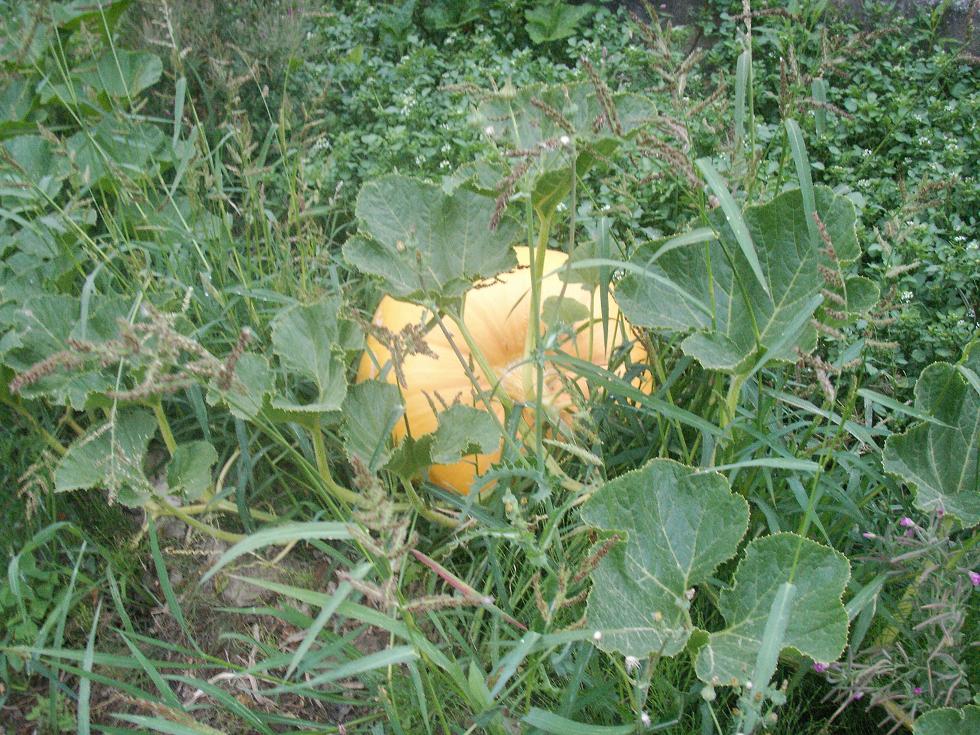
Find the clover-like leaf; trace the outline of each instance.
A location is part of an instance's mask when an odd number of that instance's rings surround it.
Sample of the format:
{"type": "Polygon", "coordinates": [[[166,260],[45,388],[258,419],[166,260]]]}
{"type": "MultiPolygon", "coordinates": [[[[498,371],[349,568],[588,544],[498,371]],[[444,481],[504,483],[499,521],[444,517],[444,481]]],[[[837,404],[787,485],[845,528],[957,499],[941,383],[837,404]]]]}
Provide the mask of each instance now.
{"type": "Polygon", "coordinates": [[[918,717],[914,724],[914,735],[974,735],[980,731],[980,706],[972,704],[959,709],[947,708],[935,709],[918,717]]]}
{"type": "Polygon", "coordinates": [[[386,443],[396,423],[405,412],[397,386],[379,381],[367,381],[351,388],[344,402],[343,411],[346,423],[343,432],[345,448],[349,457],[360,461],[372,472],[385,465],[392,454],[386,443]]]}
{"type": "Polygon", "coordinates": [[[593,84],[583,82],[565,85],[533,85],[516,90],[506,89],[483,100],[476,113],[475,122],[503,146],[518,150],[534,150],[532,203],[541,215],[549,216],[570,191],[572,173],[581,177],[598,162],[606,160],[625,139],[637,133],[655,114],[655,107],[647,97],[626,93],[604,93],[605,106],[593,84]]]}
{"type": "Polygon", "coordinates": [[[338,348],[339,330],[337,317],[340,306],[337,301],[328,300],[306,305],[301,305],[285,309],[274,318],[272,325],[272,345],[283,366],[302,380],[312,382],[316,389],[311,401],[277,397],[272,400],[272,407],[290,412],[322,412],[339,410],[347,393],[346,370],[342,353],[338,348]]]}
{"type": "Polygon", "coordinates": [[[927,422],[918,423],[903,433],[891,436],[886,442],[883,457],[884,469],[899,476],[916,487],[916,506],[927,511],[939,509],[960,519],[966,528],[980,523],[980,398],[980,393],[966,377],[966,370],[980,375],[980,340],[967,346],[961,367],[942,362],[934,363],[924,369],[915,386],[915,408],[931,415],[941,423],[927,422]]]}
{"type": "Polygon", "coordinates": [[[400,175],[390,175],[365,184],[358,195],[356,213],[360,223],[360,235],[349,240],[344,247],[344,257],[360,271],[384,278],[388,292],[397,297],[416,301],[427,299],[443,302],[459,298],[478,280],[489,278],[515,267],[517,263],[512,246],[524,236],[521,230],[511,219],[503,218],[495,230],[489,227],[495,211],[495,200],[460,187],[449,194],[438,186],[400,175]]]}
{"type": "Polygon", "coordinates": [[[439,464],[450,464],[458,461],[465,455],[477,453],[491,453],[500,447],[501,435],[496,423],[490,414],[483,410],[458,404],[452,406],[439,414],[439,425],[435,433],[431,450],[432,462],[439,464]]]}
{"type": "Polygon", "coordinates": [[[199,440],[182,444],[177,446],[167,466],[167,483],[171,493],[181,492],[187,500],[198,500],[212,483],[211,470],[218,460],[218,455],[212,444],[206,441],[199,440]]]}
{"type": "Polygon", "coordinates": [[[119,411],[113,418],[76,440],[61,459],[55,471],[55,492],[64,492],[83,489],[106,488],[111,497],[126,505],[137,506],[143,503],[152,491],[143,469],[143,462],[149,442],[155,433],[157,424],[153,415],[145,410],[119,411]]]}
{"type": "MultiPolygon", "coordinates": [[[[770,359],[793,359],[795,347],[807,351],[815,345],[815,330],[807,323],[821,303],[821,293],[844,275],[842,270],[858,256],[853,203],[825,187],[815,188],[816,208],[834,246],[835,257],[831,258],[811,236],[800,191],[791,189],[766,204],[747,208],[742,215],[756,249],[768,295],[740,250],[729,225],[717,210],[710,217],[719,239],[670,249],[651,262],[653,254],[648,248],[635,258],[635,264],[647,269],[650,275],[628,273],[617,289],[617,299],[627,318],[640,327],[691,333],[682,343],[683,351],[699,360],[704,367],[738,374],[747,372],[765,354],[770,359]],[[664,288],[664,279],[676,288],[664,288]]],[[[876,295],[863,281],[849,280],[847,295],[853,297],[843,310],[849,313],[868,306],[876,295]]],[[[840,310],[841,305],[828,304],[828,308],[840,310]]]]}
{"type": "Polygon", "coordinates": [[[588,625],[602,633],[597,645],[604,650],[640,657],[655,653],[674,655],[683,649],[693,629],[689,611],[689,589],[706,581],[720,564],[733,556],[748,525],[748,505],[742,497],[731,493],[727,479],[716,473],[699,471],[669,460],[657,459],[604,485],[582,509],[582,518],[590,525],[625,535],[624,539],[605,556],[594,573],[587,611],[588,625]]]}
{"type": "Polygon", "coordinates": [[[719,607],[728,625],[726,629],[710,634],[706,645],[700,650],[696,662],[696,674],[705,682],[724,685],[743,684],[751,679],[758,654],[763,645],[764,632],[776,597],[787,582],[795,587],[795,593],[789,601],[788,621],[783,634],[782,648],[791,647],[818,661],[834,661],[841,655],[847,640],[848,620],[841,598],[850,575],[850,566],[846,557],[835,550],[791,533],[779,533],[753,540],[747,547],[734,576],[733,586],[720,594],[719,607]]]}

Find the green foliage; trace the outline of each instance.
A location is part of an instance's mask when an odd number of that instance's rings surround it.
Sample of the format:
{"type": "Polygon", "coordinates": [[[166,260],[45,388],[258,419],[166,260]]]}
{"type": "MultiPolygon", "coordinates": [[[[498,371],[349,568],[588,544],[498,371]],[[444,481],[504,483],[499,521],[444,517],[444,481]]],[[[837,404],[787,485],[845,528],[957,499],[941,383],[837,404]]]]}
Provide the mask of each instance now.
{"type": "MultiPolygon", "coordinates": [[[[696,669],[702,681],[725,684],[752,681],[752,670],[760,650],[766,645],[770,612],[784,583],[795,587],[792,597],[785,601],[786,610],[782,613],[787,618],[776,653],[788,646],[816,660],[837,660],[847,643],[848,620],[841,598],[851,572],[845,555],[795,534],[783,533],[755,539],[746,547],[743,558],[734,574],[732,587],[723,591],[719,600],[719,607],[728,625],[723,631],[711,633],[698,654],[696,669]]],[[[757,686],[768,684],[768,676],[763,682],[754,682],[757,686]]]]}
{"type": "Polygon", "coordinates": [[[587,611],[589,625],[600,632],[599,648],[640,658],[654,654],[673,656],[684,649],[693,630],[689,591],[710,579],[719,565],[734,556],[747,527],[749,510],[743,498],[732,495],[725,479],[716,473],[703,473],[668,460],[654,460],[642,468],[626,474],[602,487],[583,509],[582,519],[590,525],[624,534],[626,538],[605,557],[596,571],[587,611]]]}
{"type": "Polygon", "coordinates": [[[546,0],[525,11],[528,35],[534,43],[539,44],[560,40],[575,34],[578,25],[595,12],[595,6],[587,4],[573,5],[560,0],[546,0]]]}
{"type": "Polygon", "coordinates": [[[475,280],[490,278],[515,266],[517,261],[511,246],[521,238],[519,226],[509,219],[503,219],[495,230],[488,227],[496,208],[492,199],[461,189],[447,195],[438,187],[402,176],[389,176],[365,185],[358,196],[356,213],[361,224],[360,237],[352,238],[344,247],[345,258],[360,271],[383,278],[388,292],[397,297],[449,302],[462,296],[475,280]]]}
{"type": "Polygon", "coordinates": [[[965,735],[975,731],[980,725],[980,707],[973,705],[969,705],[960,710],[945,708],[937,709],[923,715],[916,720],[914,731],[915,735],[965,735]]]}
{"type": "Polygon", "coordinates": [[[926,511],[941,510],[955,516],[968,528],[980,522],[980,379],[980,343],[975,342],[967,346],[961,364],[934,363],[924,370],[915,387],[915,408],[936,420],[917,424],[904,433],[889,437],[884,450],[883,461],[885,470],[896,474],[916,486],[916,507],[926,511]]]}
{"type": "Polygon", "coordinates": [[[618,290],[620,302],[629,320],[638,325],[693,334],[685,339],[681,348],[707,368],[745,374],[762,359],[794,359],[796,349],[811,350],[816,336],[809,320],[822,301],[821,292],[828,289],[828,270],[843,282],[844,268],[858,257],[853,205],[825,188],[817,188],[817,210],[826,226],[836,257],[828,256],[825,243],[812,237],[799,189],[785,193],[764,205],[748,208],[743,217],[761,261],[764,281],[760,284],[735,242],[735,235],[718,212],[709,221],[721,237],[705,246],[693,245],[671,249],[658,258],[655,245],[635,254],[633,261],[676,286],[665,290],[660,281],[643,274],[629,274],[618,290]]]}
{"type": "Polygon", "coordinates": [[[976,566],[977,347],[954,365],[976,332],[976,174],[964,153],[976,145],[976,69],[927,22],[868,37],[813,2],[754,16],[750,33],[737,1],[711,19],[671,27],[633,22],[626,9],[550,2],[257,2],[169,3],[9,3],[0,10],[0,419],[14,430],[0,434],[4,570],[0,586],[0,706],[17,728],[269,733],[344,725],[348,732],[644,732],[871,732],[882,701],[897,721],[920,712],[917,728],[971,726],[978,619],[970,603],[976,566]],[[529,242],[574,254],[567,281],[591,287],[606,330],[636,338],[602,366],[551,352],[552,333],[582,319],[584,310],[542,295],[532,267],[529,301],[549,330],[531,329],[521,360],[531,375],[563,383],[575,411],[548,414],[533,393],[496,417],[448,396],[435,433],[392,442],[409,386],[352,380],[366,331],[398,357],[421,348],[426,333],[388,334],[367,318],[381,291],[422,304],[427,322],[454,317],[468,288],[514,266],[512,245],[529,242]],[[428,466],[505,448],[468,498],[431,485],[428,466]],[[633,325],[610,319],[615,298],[633,325]],[[915,406],[905,405],[916,373],[915,406]]]}

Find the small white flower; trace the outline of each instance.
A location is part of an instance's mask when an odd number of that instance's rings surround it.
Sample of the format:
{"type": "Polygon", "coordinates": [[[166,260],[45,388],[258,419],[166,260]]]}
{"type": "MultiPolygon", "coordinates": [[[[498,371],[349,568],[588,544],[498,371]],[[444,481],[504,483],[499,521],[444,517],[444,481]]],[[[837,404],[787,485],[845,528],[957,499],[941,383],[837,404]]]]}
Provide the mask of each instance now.
{"type": "Polygon", "coordinates": [[[690,588],[685,592],[685,596],[688,601],[692,601],[694,598],[696,593],[694,588],[690,588]]]}
{"type": "Polygon", "coordinates": [[[571,140],[569,136],[567,135],[562,135],[559,140],[562,146],[567,146],[570,144],[571,140]]]}
{"type": "Polygon", "coordinates": [[[753,684],[751,681],[747,681],[745,684],[745,688],[750,690],[753,688],[753,684]]]}
{"type": "Polygon", "coordinates": [[[601,640],[602,636],[602,632],[598,630],[596,630],[593,634],[593,640],[597,642],[601,640]]]}
{"type": "Polygon", "coordinates": [[[901,295],[901,300],[906,303],[910,302],[913,297],[913,293],[910,291],[904,291],[901,295]]]}
{"type": "Polygon", "coordinates": [[[632,674],[638,670],[640,665],[640,661],[637,657],[627,655],[624,660],[624,663],[627,673],[632,674]]]}
{"type": "Polygon", "coordinates": [[[641,712],[640,718],[641,722],[645,727],[649,727],[651,724],[651,719],[648,713],[644,711],[645,712],[641,712]]]}
{"type": "Polygon", "coordinates": [[[494,128],[492,125],[488,125],[484,130],[485,134],[488,136],[492,137],[494,134],[494,128]]]}

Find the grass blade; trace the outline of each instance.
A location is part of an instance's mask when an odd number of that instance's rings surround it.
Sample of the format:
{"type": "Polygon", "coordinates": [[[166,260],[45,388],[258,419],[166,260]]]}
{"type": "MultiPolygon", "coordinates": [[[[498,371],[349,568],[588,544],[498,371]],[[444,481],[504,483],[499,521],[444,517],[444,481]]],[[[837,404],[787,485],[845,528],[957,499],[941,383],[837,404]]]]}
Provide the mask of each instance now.
{"type": "MultiPolygon", "coordinates": [[[[79,692],[77,710],[77,732],[81,735],[90,735],[91,730],[90,721],[90,708],[91,680],[87,677],[83,677],[79,684],[79,692]]],[[[94,661],[94,643],[101,613],[101,599],[97,604],[87,641],[82,666],[83,670],[87,673],[91,673],[94,661]]]]}
{"type": "Polygon", "coordinates": [[[880,405],[893,411],[907,415],[915,418],[924,421],[948,428],[955,428],[948,424],[923,411],[907,405],[887,396],[869,389],[861,388],[856,393],[867,400],[880,405]]]}
{"type": "Polygon", "coordinates": [[[199,584],[203,585],[221,569],[239,557],[270,545],[284,545],[295,541],[315,539],[346,540],[352,538],[347,524],[337,522],[304,522],[286,524],[264,529],[250,535],[227,550],[218,561],[201,579],[199,584]]]}
{"type": "MultiPolygon", "coordinates": [[[[308,630],[303,640],[294,653],[286,672],[284,678],[289,679],[313,644],[321,631],[340,605],[353,590],[353,586],[346,580],[339,583],[334,593],[323,607],[308,630]]],[[[364,562],[350,573],[351,578],[358,580],[362,579],[373,566],[371,562],[364,562]]]]}
{"type": "Polygon", "coordinates": [[[701,171],[711,189],[719,200],[725,217],[735,236],[741,250],[748,262],[754,274],[767,296],[772,298],[768,284],[763,274],[761,267],[751,235],[745,223],[740,209],[732,196],[723,180],[707,158],[697,159],[696,164],[701,171]]]}
{"type": "Polygon", "coordinates": [[[817,135],[823,135],[826,130],[826,110],[822,105],[827,104],[827,83],[825,79],[817,78],[812,81],[811,87],[813,100],[819,105],[814,108],[815,126],[817,135]]]}
{"type": "Polygon", "coordinates": [[[151,521],[148,525],[151,552],[160,585],[165,597],[170,612],[174,617],[182,631],[195,649],[203,655],[203,651],[197,643],[187,623],[180,605],[169,579],[169,575],[159,547],[159,542],[155,524],[151,521]]]}
{"type": "Polygon", "coordinates": [[[637,731],[633,725],[611,726],[602,726],[577,722],[548,711],[533,706],[521,721],[530,726],[555,735],[629,735],[637,731]]]}
{"type": "Polygon", "coordinates": [[[820,239],[815,218],[816,211],[815,196],[810,171],[810,164],[800,128],[797,122],[792,119],[787,119],[785,123],[800,186],[809,234],[813,243],[818,243],[820,239]]]}
{"type": "Polygon", "coordinates": [[[736,68],[735,95],[734,121],[736,138],[735,143],[736,151],[740,151],[745,137],[745,125],[746,99],[749,65],[749,51],[745,50],[738,57],[736,68]]]}

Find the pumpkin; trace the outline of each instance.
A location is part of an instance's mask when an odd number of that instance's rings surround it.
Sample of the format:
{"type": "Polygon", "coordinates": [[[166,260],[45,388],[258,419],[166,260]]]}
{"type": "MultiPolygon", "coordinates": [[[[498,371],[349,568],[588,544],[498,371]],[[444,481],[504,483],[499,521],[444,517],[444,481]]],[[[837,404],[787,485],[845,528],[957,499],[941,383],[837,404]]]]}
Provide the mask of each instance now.
{"type": "MultiPolygon", "coordinates": [[[[533,367],[528,371],[524,353],[529,326],[531,277],[528,247],[516,247],[519,268],[498,276],[493,282],[476,286],[466,293],[463,311],[465,326],[499,380],[498,392],[502,390],[516,403],[532,403],[537,380],[533,367]]],[[[415,439],[438,429],[437,413],[457,401],[484,408],[453,346],[469,361],[470,351],[457,326],[447,319],[443,322],[454,344],[437,325],[424,338],[433,355],[413,354],[404,358],[401,369],[405,416],[394,428],[394,439],[401,440],[409,430],[415,439]]],[[[568,260],[564,253],[550,250],[546,252],[540,303],[554,296],[578,302],[594,317],[576,322],[574,334],[568,333],[557,349],[605,368],[613,350],[628,339],[617,320],[619,312],[613,299],[609,304],[609,345],[604,344],[602,324],[598,316],[598,301],[584,285],[564,282],[555,271],[568,260]]],[[[477,477],[499,459],[500,450],[487,454],[471,455],[452,465],[431,465],[428,476],[433,483],[466,495],[477,477]]],[[[589,391],[584,379],[561,375],[552,363],[545,364],[543,405],[550,414],[567,420],[575,406],[566,381],[574,380],[584,395],[589,391]]],[[[409,325],[422,325],[431,315],[425,308],[385,296],[376,310],[374,324],[396,333],[409,325]]],[[[369,335],[357,376],[358,383],[376,377],[392,355],[375,337],[369,335]]],[[[486,395],[491,387],[478,366],[472,369],[486,395]]],[[[636,363],[646,356],[638,342],[630,355],[636,363]]],[[[502,404],[494,398],[491,407],[501,419],[505,413],[502,404]]],[[[393,384],[397,378],[394,370],[387,370],[386,379],[393,384]]]]}

